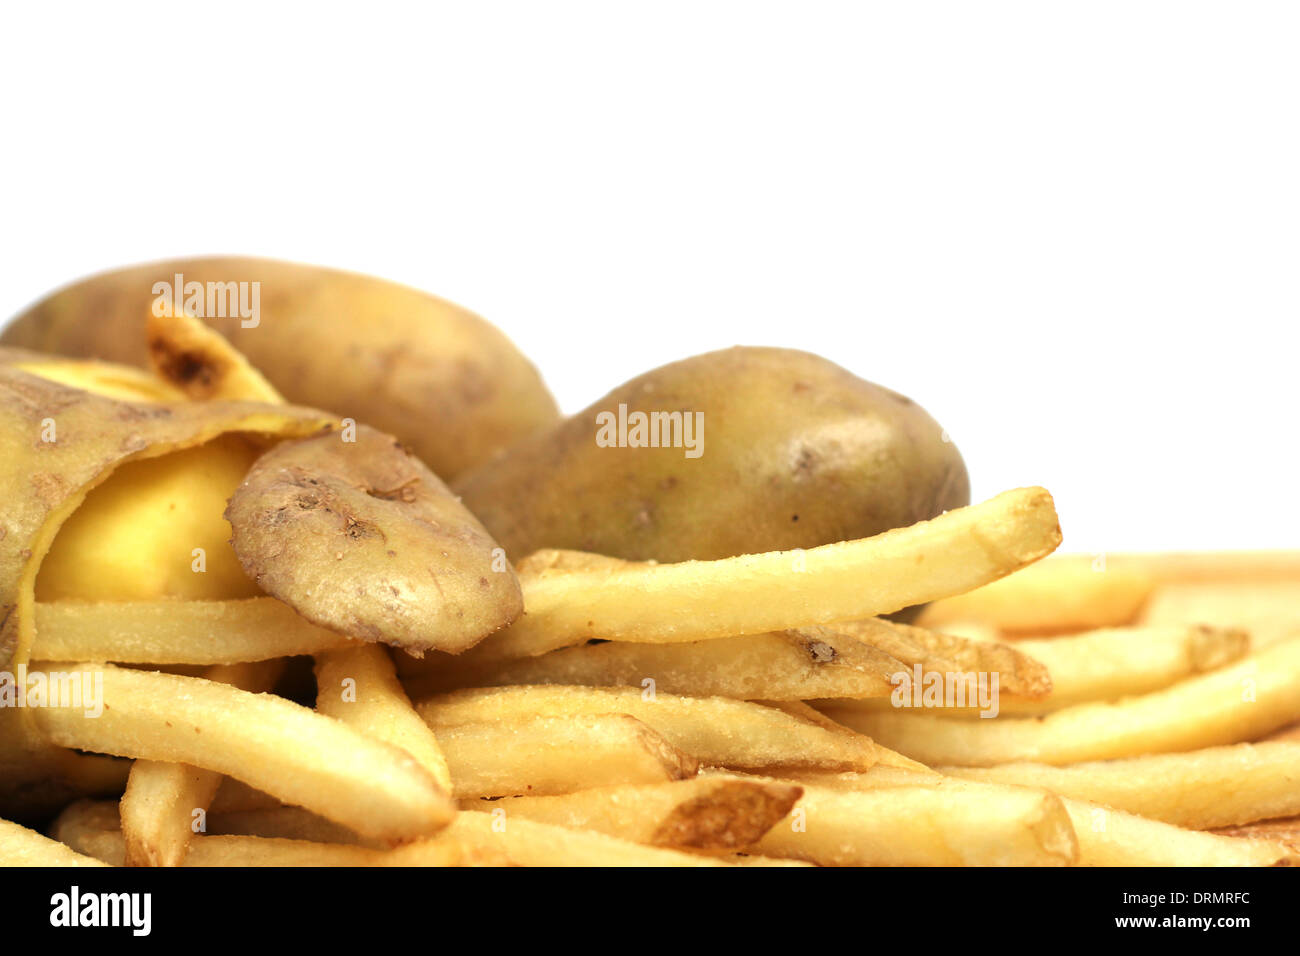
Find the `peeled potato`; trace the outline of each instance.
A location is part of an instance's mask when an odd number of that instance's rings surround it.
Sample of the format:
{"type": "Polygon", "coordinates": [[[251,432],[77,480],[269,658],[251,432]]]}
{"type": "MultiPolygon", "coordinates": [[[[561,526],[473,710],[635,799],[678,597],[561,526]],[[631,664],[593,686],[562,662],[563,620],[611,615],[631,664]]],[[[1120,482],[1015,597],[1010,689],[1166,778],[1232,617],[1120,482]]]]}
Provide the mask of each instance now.
{"type": "Polygon", "coordinates": [[[436,475],[392,438],[362,425],[350,442],[346,430],[278,446],[259,459],[232,498],[226,514],[233,528],[233,547],[247,574],[267,593],[282,600],[315,624],[352,637],[400,646],[418,655],[431,648],[458,653],[510,622],[524,610],[519,582],[503,553],[473,515],[463,507],[436,475]]]}
{"type": "Polygon", "coordinates": [[[199,600],[250,597],[261,593],[244,573],[229,543],[231,531],[222,514],[229,498],[263,449],[241,435],[224,435],[200,446],[156,458],[126,463],[90,495],[59,532],[37,578],[36,599],[137,600],[173,597],[199,600]]]}
{"type": "MultiPolygon", "coordinates": [[[[334,423],[325,413],[288,406],[275,407],[251,402],[161,402],[125,401],[37,376],[17,365],[31,357],[0,349],[0,487],[6,499],[0,523],[0,665],[26,662],[34,636],[34,604],[38,573],[63,528],[95,490],[114,496],[112,480],[118,468],[159,459],[157,469],[145,468],[134,479],[165,486],[172,466],[162,464],[162,456],[197,448],[232,432],[275,438],[307,436],[334,423]]],[[[171,513],[143,503],[137,513],[151,516],[133,526],[87,517],[127,549],[143,548],[152,535],[154,555],[159,547],[180,547],[186,556],[183,568],[169,579],[208,594],[251,593],[232,578],[229,563],[221,564],[221,509],[218,504],[208,516],[171,522],[171,513]],[[190,571],[193,547],[208,547],[206,574],[190,571]],[[194,536],[193,543],[178,541],[177,527],[194,536]]],[[[108,553],[78,555],[67,543],[59,545],[47,587],[55,594],[87,596],[80,588],[122,587],[122,577],[107,570],[108,553]],[[106,583],[94,581],[94,566],[114,575],[106,583]]],[[[172,473],[173,489],[193,480],[195,493],[213,502],[229,484],[235,464],[224,459],[230,448],[218,446],[209,481],[172,473]]],[[[70,538],[80,536],[84,548],[96,547],[91,530],[73,525],[70,538]]],[[[126,566],[135,558],[125,549],[111,557],[126,566]]]]}

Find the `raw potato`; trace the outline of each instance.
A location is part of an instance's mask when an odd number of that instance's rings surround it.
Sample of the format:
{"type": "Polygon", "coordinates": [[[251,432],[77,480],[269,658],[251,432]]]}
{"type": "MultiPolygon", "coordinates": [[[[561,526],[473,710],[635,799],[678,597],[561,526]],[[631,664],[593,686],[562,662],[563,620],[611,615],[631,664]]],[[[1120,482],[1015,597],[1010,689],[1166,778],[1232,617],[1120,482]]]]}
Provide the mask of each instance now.
{"type": "MultiPolygon", "coordinates": [[[[259,283],[259,314],[254,326],[229,307],[225,289],[196,309],[290,401],[330,410],[398,436],[438,474],[448,479],[519,440],[550,427],[559,418],[555,402],[533,366],[499,329],[463,308],[414,289],[380,279],[327,268],[261,259],[215,257],[150,263],[94,276],[52,293],[8,325],[0,343],[77,357],[94,357],[142,366],[147,364],[145,325],[158,297],[155,282],[173,286],[177,274],[187,283],[259,283]]],[[[173,302],[176,311],[187,307],[186,302],[173,302]]],[[[244,293],[250,306],[253,286],[244,293]]]]}
{"type": "Polygon", "coordinates": [[[42,603],[72,599],[88,601],[148,601],[171,598],[219,600],[256,597],[260,592],[244,573],[230,545],[231,528],[222,515],[227,502],[263,449],[246,438],[236,434],[220,436],[200,446],[122,465],[102,486],[96,487],[62,527],[42,565],[36,584],[36,599],[42,603]],[[201,552],[203,572],[196,572],[196,548],[201,552]]]}
{"type": "Polygon", "coordinates": [[[293,407],[273,407],[252,403],[142,403],[121,401],[43,379],[0,360],[0,488],[5,489],[6,505],[0,531],[0,665],[27,660],[34,634],[33,609],[37,573],[60,528],[78,508],[92,488],[105,482],[122,464],[199,446],[227,433],[240,432],[271,437],[300,437],[330,426],[332,419],[322,413],[293,407]]]}
{"type": "Polygon", "coordinates": [[[359,425],[351,442],[343,432],[278,446],[259,459],[233,496],[226,514],[234,530],[233,547],[246,572],[265,592],[281,600],[318,625],[361,640],[394,644],[418,655],[431,648],[459,653],[520,616],[524,605],[518,579],[492,539],[431,471],[389,436],[359,425]]]}
{"type": "Polygon", "coordinates": [[[866,537],[932,517],[969,502],[969,482],[962,458],[937,423],[913,401],[863,380],[825,359],[804,352],[770,348],[736,348],[697,356],[656,369],[629,382],[551,430],[527,439],[454,481],[453,487],[516,561],[541,548],[580,550],[628,559],[673,562],[800,548],[866,537]],[[628,413],[680,412],[693,424],[702,415],[702,433],[680,431],[680,447],[602,447],[597,444],[598,416],[606,411],[617,418],[621,404],[628,413]],[[687,438],[703,438],[696,458],[687,438]]]}

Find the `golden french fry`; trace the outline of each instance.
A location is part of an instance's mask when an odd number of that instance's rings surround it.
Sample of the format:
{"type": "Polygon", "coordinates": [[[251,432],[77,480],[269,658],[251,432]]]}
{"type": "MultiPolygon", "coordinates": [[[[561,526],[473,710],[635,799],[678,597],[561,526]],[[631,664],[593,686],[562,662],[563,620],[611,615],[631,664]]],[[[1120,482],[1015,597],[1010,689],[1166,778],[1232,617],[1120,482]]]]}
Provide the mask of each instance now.
{"type": "Polygon", "coordinates": [[[435,726],[450,768],[455,796],[463,799],[521,794],[558,794],[600,785],[665,782],[695,775],[698,763],[640,720],[625,714],[611,712],[562,715],[502,714],[490,720],[435,726]]]}
{"type": "Polygon", "coordinates": [[[663,784],[617,786],[588,789],[560,796],[518,796],[486,804],[480,801],[461,805],[466,809],[503,810],[507,819],[521,818],[607,834],[637,843],[684,848],[743,850],[760,839],[764,833],[789,813],[802,791],[794,784],[712,775],[663,784]]]}
{"type": "MultiPolygon", "coordinates": [[[[1047,713],[1067,706],[1146,693],[1168,687],[1188,676],[1218,668],[1244,657],[1250,649],[1246,632],[1182,625],[1178,626],[1106,629],[1068,636],[1017,641],[1014,648],[1038,660],[1052,674],[1051,694],[1036,701],[1015,696],[1000,697],[998,715],[1022,715],[1047,713]]],[[[979,717],[982,711],[976,707],[947,707],[939,700],[933,710],[944,717],[979,717]]],[[[885,710],[893,705],[887,700],[854,703],[857,709],[885,710]]]]}
{"type": "MultiPolygon", "coordinates": [[[[1079,852],[1074,830],[1060,798],[1042,791],[988,788],[982,789],[903,784],[868,789],[808,783],[837,775],[799,775],[795,778],[805,791],[789,817],[774,826],[755,846],[756,852],[769,856],[795,858],[824,865],[983,866],[1064,866],[1075,862],[1079,852]]],[[[866,774],[843,774],[846,779],[866,774]]]]}
{"type": "Polygon", "coordinates": [[[423,701],[418,707],[420,715],[438,731],[460,723],[501,721],[528,716],[568,716],[624,713],[647,723],[676,748],[706,764],[741,769],[797,767],[823,769],[866,769],[878,760],[873,741],[842,728],[831,729],[771,707],[719,697],[696,698],[660,693],[655,689],[573,687],[561,685],[532,685],[457,691],[423,701]]]}
{"type": "MultiPolygon", "coordinates": [[[[1262,841],[1235,840],[1151,820],[1082,800],[1059,798],[1068,816],[1078,848],[1078,866],[1269,866],[1294,862],[1294,856],[1279,844],[1262,841]]],[[[927,789],[997,802],[1021,800],[1026,793],[1056,797],[1044,790],[929,774],[918,774],[894,768],[876,768],[865,774],[799,775],[799,781],[837,791],[877,793],[895,790],[927,789]]]]}
{"type": "Polygon", "coordinates": [[[1019,763],[986,768],[937,768],[943,773],[978,781],[1035,787],[1183,827],[1201,829],[1239,825],[1270,818],[1300,814],[1300,743],[1281,742],[1225,746],[1181,753],[1159,754],[1059,766],[1019,763]]]}
{"type": "Polygon", "coordinates": [[[131,664],[190,664],[211,665],[266,660],[344,648],[356,643],[308,622],[283,603],[269,596],[225,601],[82,602],[64,601],[37,604],[35,656],[42,660],[66,662],[100,660],[131,664]]]}
{"type": "Polygon", "coordinates": [[[999,693],[1034,700],[1043,698],[1053,691],[1053,678],[1048,668],[1017,646],[973,640],[879,619],[869,619],[863,621],[842,623],[827,629],[845,637],[852,637],[869,644],[903,662],[909,668],[920,667],[922,673],[937,672],[949,675],[997,674],[999,693]]]}
{"type": "Polygon", "coordinates": [[[61,842],[47,838],[39,833],[6,820],[0,820],[0,867],[92,867],[105,865],[102,861],[77,852],[61,842]]]}
{"type": "MultiPolygon", "coordinates": [[[[441,834],[435,837],[420,839],[397,848],[378,849],[352,844],[337,844],[291,839],[238,835],[195,836],[181,866],[187,867],[289,867],[458,866],[467,860],[462,844],[441,834]]],[[[124,839],[116,824],[116,807],[111,804],[82,801],[69,807],[54,824],[53,833],[75,851],[112,865],[123,865],[126,852],[124,839]]]]}
{"type": "Polygon", "coordinates": [[[1079,837],[1080,849],[1080,865],[1099,867],[1263,867],[1300,864],[1300,856],[1281,843],[1265,840],[1243,839],[1181,828],[1084,801],[1065,799],[1064,803],[1079,837]]]}
{"type": "Polygon", "coordinates": [[[1250,633],[1254,647],[1264,647],[1300,636],[1300,579],[1266,581],[1243,581],[1180,583],[1167,585],[1156,591],[1143,615],[1143,622],[1150,625],[1198,624],[1242,629],[1250,633]]]}
{"type": "Polygon", "coordinates": [[[316,659],[317,710],[357,729],[366,735],[400,748],[412,756],[433,778],[441,789],[448,793],[452,791],[452,780],[446,759],[431,729],[417,714],[399,681],[387,649],[378,645],[364,644],[341,650],[319,654],[316,659]]]}
{"type": "Polygon", "coordinates": [[[687,642],[863,619],[972,589],[994,580],[1049,554],[1060,543],[1060,531],[1051,496],[1041,487],[1011,490],[979,505],[954,510],[932,520],[865,539],[840,542],[806,550],[745,555],[717,560],[663,564],[619,562],[592,567],[587,559],[545,551],[519,565],[526,615],[466,653],[475,663],[534,656],[594,638],[649,643],[687,642]]]}
{"type": "Polygon", "coordinates": [[[664,692],[697,696],[721,696],[739,699],[804,699],[830,696],[847,698],[887,696],[891,691],[890,677],[905,667],[900,661],[858,640],[821,634],[822,628],[724,638],[680,644],[641,644],[614,642],[566,648],[543,655],[484,666],[465,666],[451,655],[428,655],[422,660],[399,658],[408,685],[426,695],[464,687],[518,684],[560,684],[594,686],[640,686],[648,677],[664,692]]]}
{"type": "Polygon", "coordinates": [[[1203,748],[1254,739],[1300,718],[1300,639],[1273,646],[1226,667],[1182,681],[1166,689],[1116,702],[1081,704],[1038,717],[1015,717],[975,720],[896,712],[869,712],[840,705],[826,705],[823,709],[830,717],[928,765],[984,766],[1019,761],[1056,764],[1203,748]]]}
{"type": "Polygon", "coordinates": [[[433,833],[447,824],[455,808],[428,774],[409,755],[327,717],[275,696],[249,693],[206,680],[83,663],[64,668],[88,681],[102,680],[103,715],[92,719],[79,711],[50,707],[29,711],[40,730],[55,744],[79,749],[196,766],[237,778],[288,803],[303,806],[367,836],[397,842],[433,833]]]}
{"type": "Polygon", "coordinates": [[[923,627],[941,629],[950,622],[974,621],[990,624],[1008,632],[1045,633],[1055,631],[1086,630],[1132,624],[1155,584],[1146,569],[1117,561],[1096,560],[1089,556],[1069,555],[1046,560],[964,594],[944,598],[927,606],[917,622],[923,627]]]}
{"type": "Polygon", "coordinates": [[[723,861],[663,847],[646,846],[594,831],[574,829],[507,815],[504,811],[495,810],[488,812],[462,811],[448,829],[448,836],[471,851],[500,853],[514,865],[546,867],[702,867],[726,865],[723,861]]]}
{"type": "MultiPolygon", "coordinates": [[[[133,764],[120,808],[121,824],[126,851],[126,863],[130,866],[179,866],[185,855],[192,835],[201,831],[203,820],[221,781],[221,774],[183,764],[137,759],[133,764]]],[[[254,663],[217,666],[207,670],[206,679],[231,686],[250,693],[269,692],[284,669],[282,660],[254,663]]]]}

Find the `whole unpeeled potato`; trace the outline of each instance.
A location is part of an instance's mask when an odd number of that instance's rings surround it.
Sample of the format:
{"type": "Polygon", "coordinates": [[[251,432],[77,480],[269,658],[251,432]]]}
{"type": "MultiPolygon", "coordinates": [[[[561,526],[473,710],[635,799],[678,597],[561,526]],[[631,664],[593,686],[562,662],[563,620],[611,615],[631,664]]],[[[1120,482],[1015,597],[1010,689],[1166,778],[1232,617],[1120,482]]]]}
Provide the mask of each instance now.
{"type": "Polygon", "coordinates": [[[630,381],[580,413],[524,441],[460,477],[453,488],[515,561],[542,547],[584,550],[631,560],[683,561],[781,549],[809,548],[835,541],[864,537],[920,521],[969,503],[969,482],[963,459],[935,421],[910,399],[866,381],[820,357],[800,351],[742,347],[700,355],[659,368],[630,381]],[[634,412],[682,412],[679,447],[635,447],[634,412]],[[619,418],[629,425],[619,437],[619,418]]]}
{"type": "MultiPolygon", "coordinates": [[[[445,480],[519,439],[550,427],[559,419],[556,403],[534,367],[498,328],[461,307],[409,287],[368,276],[319,267],[253,258],[201,258],[144,264],[91,277],[57,291],[32,306],[5,330],[0,343],[66,355],[147,366],[145,324],[158,297],[155,284],[199,283],[204,292],[203,318],[231,341],[289,401],[338,413],[396,435],[445,480]],[[253,313],[253,283],[257,283],[256,319],[244,317],[237,308],[215,308],[236,301],[222,286],[206,309],[208,283],[248,283],[231,289],[253,313]]],[[[178,312],[185,302],[170,296],[178,312]]]]}

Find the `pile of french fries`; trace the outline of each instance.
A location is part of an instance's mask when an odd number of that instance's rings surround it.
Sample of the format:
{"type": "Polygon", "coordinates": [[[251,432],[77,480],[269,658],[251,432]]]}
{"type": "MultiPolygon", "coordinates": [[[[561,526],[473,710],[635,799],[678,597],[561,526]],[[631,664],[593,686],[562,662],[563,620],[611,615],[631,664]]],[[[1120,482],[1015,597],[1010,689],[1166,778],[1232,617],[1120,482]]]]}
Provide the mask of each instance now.
{"type": "Polygon", "coordinates": [[[1300,839],[1300,555],[1050,558],[1061,537],[1050,495],[1027,487],[895,532],[811,549],[675,564],[632,563],[578,552],[539,552],[518,564],[526,615],[466,653],[415,656],[348,639],[308,623],[275,599],[38,605],[33,668],[103,677],[103,713],[96,720],[66,709],[0,710],[0,762],[43,760],[93,797],[71,803],[44,833],[0,821],[0,861],[7,865],[263,866],[1174,865],[1280,865],[1296,861],[1300,839]],[[899,706],[901,685],[941,688],[924,706],[899,706]],[[879,616],[925,604],[914,625],[879,616]]]}

